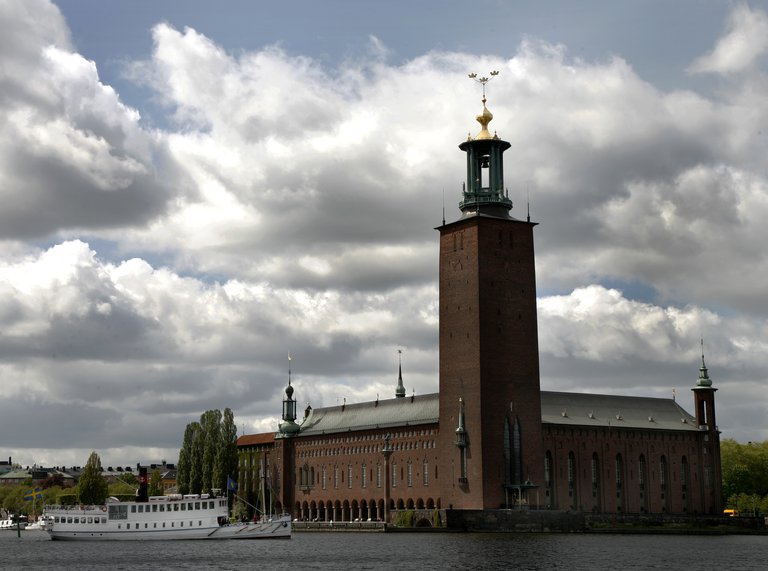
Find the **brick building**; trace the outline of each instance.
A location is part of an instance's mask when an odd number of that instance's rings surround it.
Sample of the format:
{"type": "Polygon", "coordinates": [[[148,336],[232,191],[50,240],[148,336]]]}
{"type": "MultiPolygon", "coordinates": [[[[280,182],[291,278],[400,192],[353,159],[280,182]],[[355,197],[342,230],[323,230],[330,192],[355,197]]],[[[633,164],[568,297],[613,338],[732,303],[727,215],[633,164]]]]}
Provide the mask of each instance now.
{"type": "Polygon", "coordinates": [[[302,520],[337,521],[389,520],[390,510],[415,509],[489,510],[503,508],[557,509],[601,513],[719,513],[721,506],[720,456],[713,387],[703,359],[693,391],[694,415],[688,413],[673,399],[540,391],[533,222],[510,217],[512,203],[504,189],[503,154],[511,145],[487,129],[492,118],[484,96],[479,133],[458,146],[466,153],[467,175],[458,220],[440,225],[439,286],[439,393],[406,398],[400,370],[394,398],[315,409],[308,407],[299,421],[289,371],[281,422],[277,433],[242,436],[239,441],[241,491],[252,503],[274,511],[287,511],[302,520]]]}

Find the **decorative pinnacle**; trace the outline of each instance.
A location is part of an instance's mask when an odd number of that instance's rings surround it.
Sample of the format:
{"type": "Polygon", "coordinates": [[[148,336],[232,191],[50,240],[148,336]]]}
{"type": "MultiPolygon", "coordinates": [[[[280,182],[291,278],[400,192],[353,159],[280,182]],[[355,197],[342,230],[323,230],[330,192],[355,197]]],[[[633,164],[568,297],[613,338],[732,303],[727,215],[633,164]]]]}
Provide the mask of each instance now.
{"type": "Polygon", "coordinates": [[[485,90],[486,84],[499,74],[499,71],[494,71],[489,72],[491,77],[483,77],[477,78],[477,73],[471,73],[467,76],[474,81],[482,85],[483,95],[483,104],[486,100],[486,92],[485,90]]]}
{"type": "Polygon", "coordinates": [[[500,73],[497,71],[490,71],[490,77],[482,77],[478,78],[476,73],[471,73],[467,76],[474,81],[482,85],[483,97],[482,96],[483,109],[482,113],[475,118],[481,125],[481,130],[475,138],[476,139],[490,139],[494,138],[498,139],[498,136],[489,134],[488,125],[493,118],[493,114],[486,108],[486,84],[500,73]]]}

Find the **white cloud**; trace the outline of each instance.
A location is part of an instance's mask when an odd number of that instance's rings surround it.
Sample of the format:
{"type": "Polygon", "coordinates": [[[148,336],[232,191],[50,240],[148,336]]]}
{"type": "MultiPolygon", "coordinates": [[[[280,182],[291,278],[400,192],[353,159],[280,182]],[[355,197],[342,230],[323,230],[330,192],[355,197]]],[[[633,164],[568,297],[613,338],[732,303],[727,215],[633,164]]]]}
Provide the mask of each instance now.
{"type": "MultiPolygon", "coordinates": [[[[692,386],[698,365],[698,340],[703,334],[718,392],[721,427],[744,436],[764,419],[745,403],[765,403],[765,318],[767,184],[764,133],[768,133],[768,105],[758,88],[766,83],[759,56],[731,58],[728,98],[685,91],[665,92],[648,83],[621,57],[592,61],[571,58],[567,47],[530,39],[509,54],[483,56],[433,51],[400,64],[390,63],[381,41],[336,69],[273,47],[233,54],[199,32],[157,25],[152,57],[131,67],[172,116],[163,130],[149,131],[112,88],[101,83],[96,65],[72,49],[65,23],[48,4],[38,3],[44,22],[34,27],[23,2],[0,6],[0,32],[27,29],[7,56],[9,74],[0,79],[0,197],[0,324],[0,435],[19,418],[50,418],[62,428],[56,436],[27,434],[19,445],[1,442],[16,457],[27,446],[42,456],[59,447],[112,449],[113,459],[147,445],[173,454],[185,424],[207,409],[231,406],[248,430],[274,428],[286,379],[285,353],[293,352],[298,400],[318,406],[390,395],[396,383],[396,349],[403,346],[406,386],[420,394],[437,390],[437,232],[445,197],[446,219],[455,220],[466,161],[457,146],[476,125],[480,94],[465,72],[498,69],[503,73],[488,86],[488,105],[496,117],[490,127],[511,143],[505,171],[516,218],[524,218],[528,191],[536,230],[543,382],[548,389],[663,394],[692,386]],[[73,410],[87,410],[100,436],[70,424],[73,410]]],[[[736,7],[732,27],[742,29],[744,6],[736,7]]],[[[750,15],[758,24],[766,14],[754,9],[750,15]]]]}
{"type": "Polygon", "coordinates": [[[714,49],[709,53],[695,60],[688,69],[690,73],[708,73],[729,74],[742,72],[750,68],[759,57],[763,55],[768,47],[768,15],[760,10],[752,10],[747,3],[739,3],[734,8],[730,16],[726,33],[717,43],[714,49]]]}

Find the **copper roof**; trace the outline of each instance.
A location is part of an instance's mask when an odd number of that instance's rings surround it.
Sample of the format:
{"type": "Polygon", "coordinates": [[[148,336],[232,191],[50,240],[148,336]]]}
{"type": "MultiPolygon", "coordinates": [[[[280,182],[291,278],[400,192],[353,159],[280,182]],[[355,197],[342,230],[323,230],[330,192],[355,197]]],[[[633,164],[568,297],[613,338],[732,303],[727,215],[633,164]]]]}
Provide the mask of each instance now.
{"type": "Polygon", "coordinates": [[[611,427],[618,428],[697,431],[695,418],[678,405],[674,399],[581,393],[550,392],[541,391],[542,423],[588,427],[611,427]]]}

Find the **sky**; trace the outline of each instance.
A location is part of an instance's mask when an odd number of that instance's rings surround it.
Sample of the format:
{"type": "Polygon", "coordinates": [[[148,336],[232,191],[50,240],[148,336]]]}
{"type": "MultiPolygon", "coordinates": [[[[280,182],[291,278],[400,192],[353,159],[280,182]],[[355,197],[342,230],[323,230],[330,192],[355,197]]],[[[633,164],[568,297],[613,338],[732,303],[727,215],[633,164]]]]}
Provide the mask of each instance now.
{"type": "Polygon", "coordinates": [[[466,162],[457,145],[478,130],[481,90],[466,74],[500,72],[486,87],[493,129],[512,145],[505,155],[505,180],[517,219],[530,214],[535,228],[542,389],[674,398],[689,411],[701,361],[701,339],[717,395],[717,421],[723,437],[745,442],[768,439],[768,249],[768,3],[704,1],[475,1],[364,2],[348,0],[267,2],[0,0],[0,455],[24,465],[83,465],[94,449],[105,466],[176,460],[185,426],[209,409],[231,407],[241,434],[276,430],[290,365],[299,409],[394,397],[400,354],[407,393],[426,394],[438,391],[438,225],[456,219],[466,162]]]}

